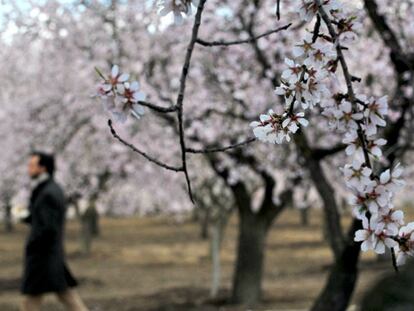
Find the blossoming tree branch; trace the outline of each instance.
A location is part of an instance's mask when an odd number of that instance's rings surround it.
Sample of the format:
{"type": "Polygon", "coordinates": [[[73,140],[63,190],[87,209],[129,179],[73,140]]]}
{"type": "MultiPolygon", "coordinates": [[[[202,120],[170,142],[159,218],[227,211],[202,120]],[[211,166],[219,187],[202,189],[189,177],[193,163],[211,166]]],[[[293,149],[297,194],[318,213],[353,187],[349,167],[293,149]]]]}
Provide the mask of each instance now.
{"type": "MultiPolygon", "coordinates": [[[[129,113],[138,119],[144,114],[143,107],[147,107],[155,111],[162,113],[176,112],[178,123],[179,135],[182,157],[182,164],[179,166],[173,166],[163,163],[141,151],[121,138],[116,132],[112,125],[112,121],[109,119],[109,126],[114,137],[150,161],[166,169],[178,172],[183,172],[187,182],[188,191],[191,201],[194,202],[193,197],[190,179],[188,173],[186,155],[188,153],[205,153],[220,152],[239,147],[256,140],[253,138],[249,138],[242,142],[226,146],[220,147],[201,149],[187,148],[184,136],[183,117],[183,107],[185,92],[186,82],[194,47],[196,43],[207,46],[220,45],[232,45],[245,43],[249,41],[219,42],[215,42],[209,43],[198,38],[198,33],[201,22],[201,18],[204,7],[205,1],[187,1],[162,1],[159,3],[160,9],[160,15],[165,15],[173,11],[175,23],[180,24],[184,15],[191,15],[192,6],[198,7],[193,27],[191,39],[188,45],[180,79],[180,88],[175,105],[168,108],[166,108],[145,102],[145,94],[139,91],[139,84],[137,81],[129,82],[129,74],[120,73],[118,65],[114,65],[110,75],[104,76],[98,68],[96,68],[97,73],[103,80],[103,84],[98,87],[98,95],[102,100],[105,108],[112,113],[116,121],[125,122],[129,113]]],[[[264,37],[289,28],[290,24],[260,35],[256,38],[264,37]]]]}
{"type": "Polygon", "coordinates": [[[401,179],[403,170],[399,164],[382,172],[374,172],[372,161],[380,161],[382,154],[381,147],[386,145],[386,140],[378,136],[378,127],[385,127],[388,110],[387,96],[375,98],[355,93],[353,83],[360,82],[351,75],[343,51],[345,45],[352,43],[360,26],[353,15],[344,6],[340,1],[303,1],[298,9],[301,18],[306,22],[311,22],[316,14],[316,20],[313,33],[309,33],[292,48],[294,60],[286,59],[287,68],[282,75],[282,85],[275,90],[276,94],[285,96],[285,110],[278,114],[271,110],[260,118],[260,122],[251,123],[256,137],[262,141],[279,144],[285,140],[290,141],[290,135],[294,135],[301,126],[306,127],[309,123],[305,118],[305,111],[320,106],[323,115],[329,119],[331,128],[344,134],[343,143],[347,145],[345,150],[350,162],[343,167],[344,178],[351,192],[349,203],[354,206],[354,216],[362,221],[363,229],[355,231],[355,241],[362,241],[361,247],[362,251],[373,250],[379,254],[384,253],[387,246],[392,251],[395,267],[404,263],[407,256],[413,256],[414,236],[414,223],[405,224],[402,211],[394,208],[393,201],[396,193],[405,184],[401,179]],[[331,93],[326,85],[332,81],[340,88],[341,82],[337,75],[338,65],[342,68],[343,77],[347,88],[346,92],[331,93]],[[326,27],[327,34],[321,32],[321,19],[326,27]],[[395,248],[398,255],[394,258],[395,248]]]}
{"type": "MultiPolygon", "coordinates": [[[[137,81],[129,82],[129,75],[121,73],[118,66],[114,65],[110,74],[106,75],[96,69],[103,82],[98,89],[98,94],[107,110],[111,112],[116,121],[124,122],[129,114],[138,119],[144,115],[145,107],[162,114],[176,114],[181,155],[181,164],[177,166],[164,163],[140,150],[120,137],[115,130],[110,120],[109,123],[113,136],[136,152],[152,162],[166,169],[184,173],[191,201],[193,197],[186,159],[187,153],[200,153],[223,152],[246,145],[257,140],[273,144],[289,143],[294,135],[298,135],[307,127],[311,127],[312,123],[307,116],[313,114],[318,114],[325,118],[331,132],[342,134],[347,161],[341,169],[346,184],[349,189],[349,202],[353,207],[353,216],[362,223],[362,228],[355,231],[354,241],[361,242],[362,251],[372,250],[379,254],[384,253],[387,247],[391,250],[394,268],[405,263],[407,256],[414,256],[414,223],[405,223],[403,212],[395,208],[393,202],[398,191],[404,186],[402,165],[398,164],[388,167],[384,165],[383,148],[387,146],[387,142],[381,135],[382,129],[387,126],[388,104],[388,96],[376,97],[358,92],[358,85],[362,80],[350,72],[346,55],[357,38],[362,25],[352,10],[346,6],[345,1],[333,0],[297,0],[295,10],[298,14],[298,18],[309,26],[299,41],[291,47],[291,58],[285,58],[285,69],[280,78],[280,84],[275,90],[276,95],[283,98],[284,105],[276,106],[260,116],[259,121],[250,122],[255,137],[231,145],[213,148],[197,149],[187,147],[183,121],[185,116],[184,103],[186,83],[194,49],[197,44],[207,47],[245,44],[289,28],[291,24],[267,31],[254,38],[230,41],[205,41],[198,37],[202,16],[207,0],[159,0],[161,16],[172,12],[176,24],[181,24],[186,16],[190,15],[193,7],[197,7],[190,41],[187,48],[180,78],[179,89],[175,103],[169,107],[159,106],[145,101],[146,98],[137,81]]],[[[280,15],[280,1],[277,1],[277,15],[280,15]]],[[[371,3],[367,1],[368,8],[371,3]]]]}

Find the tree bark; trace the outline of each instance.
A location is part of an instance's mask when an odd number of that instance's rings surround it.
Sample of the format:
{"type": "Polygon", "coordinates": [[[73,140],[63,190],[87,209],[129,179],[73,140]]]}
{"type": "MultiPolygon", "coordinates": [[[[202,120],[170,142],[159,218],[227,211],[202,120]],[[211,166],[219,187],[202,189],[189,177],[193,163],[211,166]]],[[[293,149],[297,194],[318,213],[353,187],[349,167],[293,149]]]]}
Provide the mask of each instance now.
{"type": "Polygon", "coordinates": [[[362,225],[360,220],[354,219],[349,232],[346,245],[341,253],[340,257],[336,259],[330,271],[326,285],[312,307],[311,311],[345,311],[348,307],[358,276],[358,263],[360,252],[360,243],[354,242],[353,240],[355,231],[361,229],[362,225]]]}

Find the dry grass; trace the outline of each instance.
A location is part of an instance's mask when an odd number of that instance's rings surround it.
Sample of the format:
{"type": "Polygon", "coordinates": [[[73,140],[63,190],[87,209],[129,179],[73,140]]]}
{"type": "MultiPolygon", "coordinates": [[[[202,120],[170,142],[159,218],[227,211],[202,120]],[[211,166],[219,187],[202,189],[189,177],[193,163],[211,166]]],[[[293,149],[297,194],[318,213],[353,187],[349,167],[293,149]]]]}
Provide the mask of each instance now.
{"type": "MultiPolygon", "coordinates": [[[[210,273],[210,267],[208,242],[199,239],[199,225],[192,223],[177,224],[166,218],[132,218],[128,219],[102,219],[102,236],[95,241],[92,254],[88,257],[82,256],[78,253],[78,223],[68,223],[67,248],[69,265],[77,277],[83,281],[80,290],[92,311],[175,310],[246,310],[243,306],[218,305],[208,300],[210,273]]],[[[307,310],[324,284],[327,270],[332,259],[331,252],[323,238],[319,211],[313,211],[311,215],[311,225],[305,228],[299,225],[299,214],[295,211],[286,211],[280,217],[271,230],[267,245],[266,264],[264,283],[264,303],[254,310],[307,310]]],[[[0,233],[0,311],[16,311],[20,298],[17,288],[22,266],[22,249],[27,228],[19,224],[15,233],[6,235],[0,233]]],[[[228,226],[222,252],[223,266],[223,288],[221,296],[226,297],[229,293],[231,282],[237,232],[237,220],[235,216],[228,226]]],[[[364,254],[361,266],[362,270],[354,300],[355,302],[368,285],[384,271],[392,270],[389,263],[378,263],[372,254],[364,254]]],[[[54,301],[54,297],[47,297],[47,304],[43,310],[61,310],[54,301]]]]}

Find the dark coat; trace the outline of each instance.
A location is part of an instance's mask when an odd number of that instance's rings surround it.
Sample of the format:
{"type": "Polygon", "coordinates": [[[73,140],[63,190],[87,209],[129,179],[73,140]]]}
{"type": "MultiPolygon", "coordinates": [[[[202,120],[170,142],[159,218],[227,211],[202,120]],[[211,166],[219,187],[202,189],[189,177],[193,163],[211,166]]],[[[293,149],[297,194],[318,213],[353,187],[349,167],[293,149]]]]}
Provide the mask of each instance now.
{"type": "Polygon", "coordinates": [[[60,292],[64,291],[70,287],[76,286],[77,282],[71,274],[65,263],[64,248],[63,244],[66,204],[63,192],[59,185],[51,178],[39,184],[33,191],[30,200],[29,210],[31,215],[25,221],[31,225],[31,229],[25,247],[25,258],[23,279],[21,289],[22,294],[36,295],[51,292],[60,292]]]}

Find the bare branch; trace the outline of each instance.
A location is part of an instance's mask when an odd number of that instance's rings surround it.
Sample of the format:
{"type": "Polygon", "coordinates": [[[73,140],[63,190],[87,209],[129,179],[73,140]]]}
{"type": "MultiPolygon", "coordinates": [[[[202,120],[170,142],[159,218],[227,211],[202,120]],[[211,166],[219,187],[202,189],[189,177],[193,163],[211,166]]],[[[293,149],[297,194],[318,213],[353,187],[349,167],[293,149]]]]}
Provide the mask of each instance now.
{"type": "Polygon", "coordinates": [[[139,154],[145,158],[149,161],[165,169],[177,172],[184,172],[183,167],[171,166],[160,161],[144,152],[140,150],[132,144],[126,141],[119,136],[113,127],[112,122],[113,121],[109,119],[108,121],[108,125],[113,136],[115,138],[123,144],[128,147],[135,152],[139,154]]]}
{"type": "Polygon", "coordinates": [[[179,134],[181,150],[182,160],[182,168],[186,179],[189,196],[192,202],[194,203],[194,201],[191,188],[191,184],[187,168],[186,153],[186,148],[184,135],[183,116],[183,106],[186,83],[186,81],[190,67],[191,60],[195,44],[197,40],[199,28],[200,28],[202,14],[206,0],[201,0],[199,3],[193,26],[191,39],[189,44],[187,48],[187,51],[180,79],[180,87],[178,96],[176,102],[179,134]]]}
{"type": "Polygon", "coordinates": [[[222,40],[218,41],[209,42],[201,39],[197,39],[196,43],[200,44],[200,45],[208,47],[217,46],[227,46],[243,44],[250,43],[263,37],[265,37],[278,32],[288,29],[292,24],[293,23],[290,23],[286,25],[273,30],[268,31],[255,37],[251,37],[245,40],[225,41],[222,40]]]}
{"type": "Polygon", "coordinates": [[[239,143],[234,144],[222,147],[209,148],[199,149],[187,148],[186,151],[187,153],[200,154],[213,153],[220,152],[224,152],[228,150],[233,149],[247,145],[256,141],[256,138],[250,138],[246,140],[239,143]]]}
{"type": "Polygon", "coordinates": [[[312,156],[317,160],[321,160],[327,157],[335,154],[346,149],[346,145],[341,143],[329,148],[314,148],[312,151],[312,156]]]}
{"type": "Polygon", "coordinates": [[[149,103],[150,102],[140,101],[138,103],[143,106],[147,107],[157,112],[162,113],[166,113],[175,112],[177,111],[177,107],[176,106],[168,107],[163,107],[149,103]]]}
{"type": "Polygon", "coordinates": [[[280,20],[280,0],[277,0],[276,9],[276,11],[277,19],[280,20]]]}

